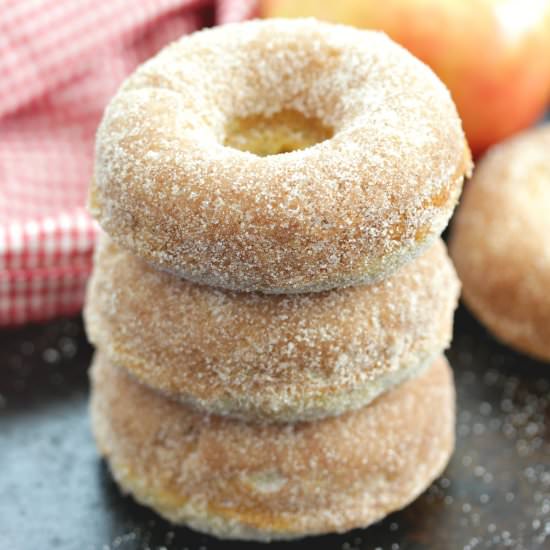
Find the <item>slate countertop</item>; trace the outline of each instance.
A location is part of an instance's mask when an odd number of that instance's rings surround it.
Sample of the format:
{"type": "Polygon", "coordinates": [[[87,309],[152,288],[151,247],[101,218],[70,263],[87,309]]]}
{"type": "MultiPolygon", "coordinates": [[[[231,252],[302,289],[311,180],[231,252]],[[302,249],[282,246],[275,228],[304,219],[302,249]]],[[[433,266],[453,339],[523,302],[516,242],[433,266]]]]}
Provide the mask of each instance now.
{"type": "MultiPolygon", "coordinates": [[[[87,370],[92,351],[85,338],[79,317],[15,330],[0,330],[0,549],[13,550],[219,550],[226,548],[266,548],[265,544],[226,543],[173,526],[119,493],[104,463],[98,458],[91,436],[87,412],[88,390],[87,370]]],[[[296,543],[274,543],[269,548],[280,549],[396,550],[513,548],[531,550],[550,548],[550,367],[523,357],[497,344],[462,307],[456,316],[455,339],[448,355],[454,369],[458,392],[457,449],[446,473],[413,504],[371,528],[342,535],[312,538],[296,543]]]]}

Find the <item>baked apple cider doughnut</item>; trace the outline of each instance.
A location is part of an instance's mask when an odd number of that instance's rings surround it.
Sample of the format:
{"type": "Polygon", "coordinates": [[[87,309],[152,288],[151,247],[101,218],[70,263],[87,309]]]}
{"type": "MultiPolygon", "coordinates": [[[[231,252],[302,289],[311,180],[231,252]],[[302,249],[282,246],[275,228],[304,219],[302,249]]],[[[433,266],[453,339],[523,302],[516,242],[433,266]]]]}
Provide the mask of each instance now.
{"type": "Polygon", "coordinates": [[[293,295],[270,295],[229,291],[194,284],[155,269],[105,238],[100,244],[95,261],[95,269],[89,286],[85,314],[88,335],[106,357],[148,385],[205,411],[251,419],[270,421],[293,421],[333,415],[363,406],[381,393],[424,369],[446,348],[451,339],[453,314],[458,298],[459,284],[443,243],[440,239],[427,251],[390,278],[379,283],[317,293],[293,295]]]}
{"type": "Polygon", "coordinates": [[[494,335],[505,343],[540,360],[550,361],[550,124],[527,131],[492,148],[480,162],[467,189],[452,228],[451,243],[452,256],[463,284],[463,298],[467,306],[494,335]]]}
{"type": "Polygon", "coordinates": [[[418,376],[379,397],[367,407],[316,422],[278,425],[247,423],[232,419],[201,414],[142,385],[98,355],[92,370],[93,390],[91,408],[93,429],[97,443],[119,485],[142,503],[151,507],[167,519],[219,537],[262,540],[299,538],[308,535],[365,527],[414,500],[442,471],[448,461],[454,445],[454,388],[450,369],[444,358],[439,358],[418,376]]]}
{"type": "Polygon", "coordinates": [[[235,290],[271,293],[298,293],[379,281],[434,242],[446,226],[472,164],[457,112],[447,89],[429,68],[383,34],[305,19],[254,21],[202,31],[171,44],[129,77],[106,109],[97,137],[95,170],[89,203],[91,212],[114,241],[155,265],[193,282],[235,290]]]}

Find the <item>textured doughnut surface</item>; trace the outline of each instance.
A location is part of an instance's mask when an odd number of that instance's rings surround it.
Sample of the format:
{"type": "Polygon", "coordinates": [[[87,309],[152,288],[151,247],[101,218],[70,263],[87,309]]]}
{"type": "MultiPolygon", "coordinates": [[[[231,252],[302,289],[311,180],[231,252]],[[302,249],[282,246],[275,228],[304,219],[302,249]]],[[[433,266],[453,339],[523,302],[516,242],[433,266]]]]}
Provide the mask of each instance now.
{"type": "Polygon", "coordinates": [[[467,189],[453,225],[451,244],[452,255],[463,284],[463,299],[476,316],[502,341],[528,354],[550,362],[550,124],[530,130],[495,147],[481,160],[467,189]]]}
{"type": "Polygon", "coordinates": [[[94,272],[89,286],[85,317],[89,337],[112,362],[125,368],[145,383],[208,412],[273,421],[289,421],[322,417],[362,406],[390,387],[415,374],[432,362],[449,343],[452,332],[452,319],[459,292],[458,280],[441,239],[429,250],[390,279],[374,285],[287,296],[225,291],[197,285],[153,269],[141,260],[104,238],[97,252],[94,272]]]}
{"type": "Polygon", "coordinates": [[[140,68],[125,82],[106,110],[97,134],[95,171],[89,202],[91,212],[114,240],[160,268],[174,272],[191,281],[236,290],[289,293],[321,290],[379,280],[419,253],[441,233],[449,219],[472,163],[455,107],[446,88],[430,69],[382,34],[309,20],[252,21],[201,31],[172,44],[140,68]],[[254,141],[263,152],[270,149],[261,130],[253,133],[260,120],[285,134],[280,150],[292,149],[297,130],[288,126],[312,123],[307,133],[324,140],[302,150],[264,156],[237,149],[240,141],[254,141]]]}
{"type": "Polygon", "coordinates": [[[399,386],[360,410],[317,422],[282,425],[249,424],[236,420],[200,414],[141,385],[98,355],[92,370],[93,389],[91,406],[93,430],[99,447],[121,488],[168,519],[220,537],[267,540],[299,537],[366,526],[411,502],[438,476],[447,463],[454,444],[454,390],[451,372],[444,358],[440,358],[419,376],[399,386]]]}

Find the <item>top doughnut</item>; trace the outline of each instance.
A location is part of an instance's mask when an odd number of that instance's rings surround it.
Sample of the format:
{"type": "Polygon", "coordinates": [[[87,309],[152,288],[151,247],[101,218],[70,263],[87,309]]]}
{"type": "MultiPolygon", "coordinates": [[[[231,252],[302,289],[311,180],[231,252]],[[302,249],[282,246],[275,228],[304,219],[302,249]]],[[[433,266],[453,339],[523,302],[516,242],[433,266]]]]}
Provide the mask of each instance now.
{"type": "Polygon", "coordinates": [[[417,255],[443,231],[457,201],[464,177],[471,171],[471,159],[457,112],[446,88],[429,68],[383,34],[312,20],[269,20],[228,25],[195,33],[168,46],[129,77],[107,108],[97,134],[95,172],[89,201],[91,211],[112,239],[155,265],[195,282],[236,290],[283,293],[315,291],[380,280],[417,255]]]}

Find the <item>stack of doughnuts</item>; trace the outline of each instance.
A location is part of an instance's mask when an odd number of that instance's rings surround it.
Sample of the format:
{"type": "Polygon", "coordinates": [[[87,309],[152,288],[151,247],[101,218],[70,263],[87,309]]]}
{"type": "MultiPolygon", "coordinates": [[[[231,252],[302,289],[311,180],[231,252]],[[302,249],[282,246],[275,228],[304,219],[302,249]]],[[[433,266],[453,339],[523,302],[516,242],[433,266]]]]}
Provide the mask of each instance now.
{"type": "Polygon", "coordinates": [[[97,135],[95,168],[89,207],[105,232],[98,247],[85,310],[86,329],[97,350],[92,369],[92,425],[97,444],[121,488],[168,519],[220,537],[263,540],[287,539],[366,526],[414,500],[445,467],[454,444],[454,386],[443,352],[450,342],[459,284],[441,237],[472,164],[454,104],[444,86],[428,68],[382,34],[308,20],[268,20],[234,24],[193,34],[165,48],[128,78],[107,108],[97,135]]]}

